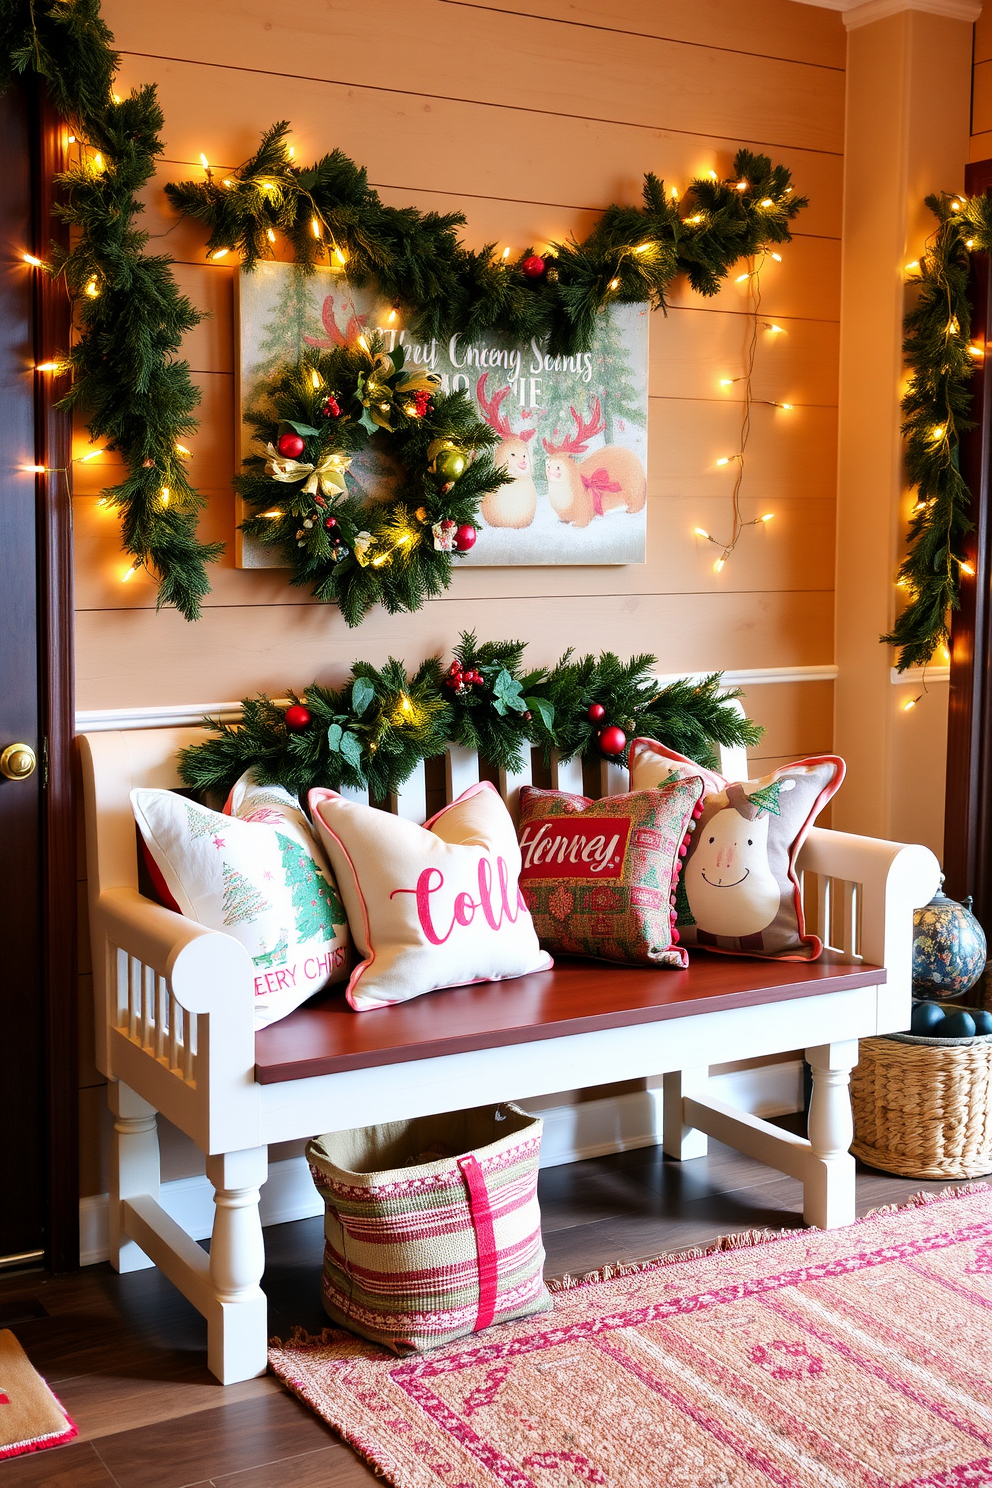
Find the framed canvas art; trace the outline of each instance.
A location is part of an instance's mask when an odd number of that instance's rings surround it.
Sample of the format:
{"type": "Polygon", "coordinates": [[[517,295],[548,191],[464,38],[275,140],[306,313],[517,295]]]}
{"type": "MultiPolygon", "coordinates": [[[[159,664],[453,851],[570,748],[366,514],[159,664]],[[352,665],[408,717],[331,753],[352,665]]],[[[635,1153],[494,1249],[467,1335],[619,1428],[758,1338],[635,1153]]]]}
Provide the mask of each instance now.
{"type": "MultiPolygon", "coordinates": [[[[495,459],[511,474],[513,482],[483,499],[477,543],[461,561],[471,566],[619,564],[645,562],[647,445],[648,305],[618,305],[605,312],[591,350],[568,357],[551,357],[537,344],[506,344],[495,339],[416,342],[402,326],[401,313],[370,289],[351,287],[343,272],[324,267],[307,276],[294,264],[264,261],[252,272],[240,271],[237,278],[239,461],[252,451],[251,432],[243,420],[245,409],[265,404],[267,382],[285,362],[295,361],[309,347],[325,349],[352,341],[364,331],[380,329],[389,351],[399,342],[405,346],[408,366],[421,366],[439,377],[443,391],[465,390],[501,440],[495,459]]],[[[369,449],[353,461],[345,479],[365,489],[370,501],[390,495],[399,475],[387,448],[376,449],[374,439],[369,449]]],[[[241,567],[278,566],[273,552],[239,534],[238,560],[241,567]]]]}

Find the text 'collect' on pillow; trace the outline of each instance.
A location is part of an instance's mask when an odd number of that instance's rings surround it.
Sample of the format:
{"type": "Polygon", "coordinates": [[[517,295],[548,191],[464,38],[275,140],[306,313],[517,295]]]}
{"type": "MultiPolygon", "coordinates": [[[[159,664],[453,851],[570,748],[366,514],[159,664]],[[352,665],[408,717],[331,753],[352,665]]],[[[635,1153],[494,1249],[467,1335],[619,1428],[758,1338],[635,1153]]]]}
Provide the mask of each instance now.
{"type": "Polygon", "coordinates": [[[344,902],[355,943],[364,960],[353,970],[346,993],[356,1011],[403,1002],[435,989],[514,977],[551,968],[551,958],[540,948],[530,915],[519,892],[520,854],[512,821],[502,798],[489,783],[473,785],[422,827],[326,790],[312,790],[308,802],[344,902]]]}

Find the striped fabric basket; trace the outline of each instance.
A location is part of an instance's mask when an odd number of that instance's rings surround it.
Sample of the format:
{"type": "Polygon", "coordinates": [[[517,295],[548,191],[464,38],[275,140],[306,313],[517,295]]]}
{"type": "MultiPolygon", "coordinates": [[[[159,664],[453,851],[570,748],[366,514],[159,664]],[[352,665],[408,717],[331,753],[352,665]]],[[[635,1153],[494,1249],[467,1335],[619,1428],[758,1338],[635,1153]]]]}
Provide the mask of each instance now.
{"type": "Polygon", "coordinates": [[[309,1142],[307,1156],[313,1178],[326,1206],[323,1304],[332,1321],[401,1355],[430,1349],[497,1324],[551,1309],[553,1302],[543,1282],[544,1255],[536,1190],[542,1121],[508,1103],[324,1135],[309,1142]]]}

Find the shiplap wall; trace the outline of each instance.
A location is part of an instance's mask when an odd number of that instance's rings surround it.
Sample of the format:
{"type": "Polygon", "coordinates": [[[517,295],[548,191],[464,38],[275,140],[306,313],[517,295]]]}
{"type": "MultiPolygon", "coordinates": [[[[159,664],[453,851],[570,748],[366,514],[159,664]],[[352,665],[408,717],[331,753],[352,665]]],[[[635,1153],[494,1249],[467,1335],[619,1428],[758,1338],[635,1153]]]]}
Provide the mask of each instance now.
{"type": "MultiPolygon", "coordinates": [[[[448,647],[461,629],[528,640],[534,663],[552,662],[566,647],[653,651],[663,672],[831,663],[839,262],[845,42],[839,14],[789,0],[699,0],[685,8],[633,0],[422,0],[299,0],[278,8],[267,0],[104,1],[103,10],[123,57],[118,88],[155,81],[166,117],[164,159],[144,198],[152,245],[175,256],[180,284],[211,317],[188,338],[187,353],[203,398],[191,465],[193,479],[210,498],[200,531],[229,544],[199,625],[154,609],[154,587],[140,573],[125,585],[114,517],[97,504],[101,487],[118,477],[112,460],[76,466],[77,701],[81,709],[178,704],[343,679],[352,658],[411,660],[448,647]],[[203,263],[203,234],[169,214],[160,185],[198,173],[201,150],[219,168],[235,165],[252,151],[264,126],[290,118],[298,161],[338,146],[368,167],[371,182],[390,203],[466,212],[468,245],[496,240],[514,249],[585,231],[609,201],[635,201],[646,169],[679,186],[712,168],[724,175],[741,144],[767,152],[792,168],[797,189],[812,197],[780,266],[769,262],[763,275],[763,313],[786,333],[760,336],[755,397],[791,402],[794,412],[756,406],[744,494],[745,518],[771,509],[775,520],[749,532],[720,576],[713,574],[714,549],[692,535],[697,524],[720,535],[729,531],[731,472],[714,462],[735,446],[740,410],[736,388],[720,390],[719,379],[740,374],[746,331],[746,287],[730,283],[710,301],[679,289],[668,317],[654,316],[651,335],[648,563],[628,567],[465,570],[446,593],[415,616],[372,615],[357,632],[273,572],[234,569],[232,269],[203,263]]],[[[745,705],[768,730],[759,756],[770,763],[831,746],[831,683],[755,687],[745,705]]],[[[89,978],[84,946],[82,1032],[83,1194],[103,1191],[102,1091],[90,1050],[89,978]]],[[[178,1145],[166,1161],[167,1177],[192,1170],[178,1145]]]]}

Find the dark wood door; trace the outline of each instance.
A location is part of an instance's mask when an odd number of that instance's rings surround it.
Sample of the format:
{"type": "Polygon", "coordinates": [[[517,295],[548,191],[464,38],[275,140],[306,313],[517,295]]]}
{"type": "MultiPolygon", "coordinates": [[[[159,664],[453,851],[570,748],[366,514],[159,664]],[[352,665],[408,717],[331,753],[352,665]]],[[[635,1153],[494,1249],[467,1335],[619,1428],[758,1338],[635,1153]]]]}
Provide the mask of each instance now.
{"type": "Polygon", "coordinates": [[[29,746],[40,764],[28,778],[14,780],[0,774],[0,910],[6,966],[0,981],[0,1131],[6,1135],[0,1146],[0,1258],[42,1254],[45,1247],[46,1094],[44,1040],[41,841],[44,744],[40,727],[37,493],[35,403],[35,311],[34,273],[22,256],[34,242],[29,101],[24,93],[12,89],[0,102],[0,300],[0,651],[0,751],[17,742],[29,746]]]}
{"type": "Polygon", "coordinates": [[[61,167],[66,132],[36,89],[16,86],[0,99],[0,453],[0,933],[4,950],[0,996],[0,1268],[44,1260],[56,1271],[78,1265],[75,1014],[75,864],[72,797],[71,534],[67,419],[54,409],[51,376],[34,370],[67,344],[70,327],[69,305],[61,283],[27,263],[25,254],[46,258],[65,230],[51,216],[54,177],[61,167]]]}

